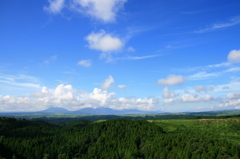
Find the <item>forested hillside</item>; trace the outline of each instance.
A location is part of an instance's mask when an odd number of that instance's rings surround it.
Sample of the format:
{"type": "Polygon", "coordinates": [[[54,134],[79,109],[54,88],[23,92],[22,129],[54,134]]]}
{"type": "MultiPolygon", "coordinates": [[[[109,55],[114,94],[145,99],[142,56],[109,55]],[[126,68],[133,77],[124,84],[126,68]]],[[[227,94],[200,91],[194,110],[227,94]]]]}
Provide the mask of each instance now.
{"type": "Polygon", "coordinates": [[[200,159],[204,158],[215,159],[236,159],[240,158],[240,153],[239,136],[240,128],[238,120],[225,120],[213,122],[213,120],[207,121],[203,120],[187,120],[189,121],[179,120],[172,121],[170,120],[162,121],[130,120],[118,119],[99,122],[92,122],[85,120],[80,120],[72,122],[68,124],[54,125],[41,121],[31,121],[0,117],[0,158],[13,159],[11,158],[24,159],[70,159],[74,158],[85,159],[141,159],[200,159]]]}

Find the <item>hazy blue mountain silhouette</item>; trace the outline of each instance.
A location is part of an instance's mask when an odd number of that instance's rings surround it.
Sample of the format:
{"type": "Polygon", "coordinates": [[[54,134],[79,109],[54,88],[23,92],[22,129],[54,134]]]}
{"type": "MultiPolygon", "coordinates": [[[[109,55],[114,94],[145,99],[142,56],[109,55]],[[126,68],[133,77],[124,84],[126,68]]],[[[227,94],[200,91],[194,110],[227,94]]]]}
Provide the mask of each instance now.
{"type": "Polygon", "coordinates": [[[95,109],[93,108],[85,108],[78,110],[74,111],[70,111],[66,109],[59,107],[51,107],[45,110],[37,112],[40,113],[51,113],[56,114],[54,113],[69,114],[81,114],[92,115],[99,114],[97,115],[110,114],[120,115],[123,114],[149,114],[162,113],[164,112],[156,111],[143,111],[135,109],[128,109],[118,110],[110,108],[100,107],[95,109]]]}

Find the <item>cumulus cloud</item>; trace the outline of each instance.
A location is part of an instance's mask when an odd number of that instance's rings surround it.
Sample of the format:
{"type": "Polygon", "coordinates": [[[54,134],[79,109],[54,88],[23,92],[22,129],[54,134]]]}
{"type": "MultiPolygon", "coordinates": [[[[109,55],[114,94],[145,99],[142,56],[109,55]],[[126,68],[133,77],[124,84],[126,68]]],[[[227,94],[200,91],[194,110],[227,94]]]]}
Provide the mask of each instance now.
{"type": "Polygon", "coordinates": [[[31,95],[33,97],[39,98],[44,97],[48,95],[49,91],[47,87],[42,87],[42,88],[41,92],[31,92],[30,96],[31,95]]]}
{"type": "Polygon", "coordinates": [[[170,90],[166,87],[163,89],[163,93],[162,97],[165,98],[172,98],[178,95],[176,94],[172,91],[170,90]]]}
{"type": "Polygon", "coordinates": [[[97,32],[98,33],[93,32],[90,34],[85,38],[88,43],[88,47],[92,49],[98,50],[104,52],[111,52],[120,50],[123,46],[124,45],[123,41],[119,38],[111,34],[106,33],[104,30],[99,30],[101,31],[97,32]]]}
{"type": "Polygon", "coordinates": [[[232,93],[232,92],[227,94],[226,97],[229,99],[235,99],[240,98],[240,91],[236,92],[232,93]]]}
{"type": "Polygon", "coordinates": [[[204,99],[207,101],[213,100],[213,97],[210,95],[206,95],[204,99]]]}
{"type": "Polygon", "coordinates": [[[195,91],[198,92],[204,92],[213,91],[214,89],[214,87],[212,86],[208,87],[200,86],[202,85],[199,85],[195,86],[195,91]]]}
{"type": "Polygon", "coordinates": [[[169,99],[164,99],[163,102],[166,103],[171,103],[175,100],[172,98],[167,98],[169,99]]]}
{"type": "Polygon", "coordinates": [[[54,91],[54,92],[53,94],[55,98],[62,99],[73,99],[74,95],[74,90],[71,85],[68,85],[64,86],[63,84],[59,84],[61,85],[58,85],[54,91]]]}
{"type": "Polygon", "coordinates": [[[173,75],[169,75],[166,79],[160,79],[158,80],[158,84],[165,85],[174,85],[183,84],[185,82],[185,78],[184,77],[180,75],[176,75],[172,74],[173,75]]]}
{"type": "Polygon", "coordinates": [[[236,99],[238,100],[232,100],[227,102],[223,104],[219,104],[218,106],[223,107],[228,107],[235,106],[236,109],[239,109],[240,107],[240,99],[236,99]]]}
{"type": "Polygon", "coordinates": [[[182,94],[181,100],[184,102],[195,102],[206,101],[210,101],[214,99],[211,95],[206,95],[204,98],[199,96],[199,95],[184,94],[183,96],[182,94]]]}
{"type": "Polygon", "coordinates": [[[92,99],[99,101],[100,101],[100,105],[102,106],[106,104],[107,100],[111,99],[115,99],[116,95],[116,94],[112,92],[110,93],[109,93],[106,91],[96,88],[95,88],[92,93],[91,93],[84,97],[88,97],[85,99],[88,99],[90,101],[92,99]]]}
{"type": "Polygon", "coordinates": [[[231,52],[230,50],[230,54],[229,52],[227,59],[228,57],[228,61],[236,63],[240,62],[240,50],[232,50],[231,52]]]}
{"type": "Polygon", "coordinates": [[[36,96],[23,96],[19,97],[5,96],[0,95],[0,111],[34,111],[41,110],[45,109],[49,107],[62,107],[69,110],[76,110],[88,107],[96,108],[99,107],[109,107],[115,109],[134,109],[149,110],[153,108],[158,106],[158,98],[137,98],[139,99],[131,98],[117,98],[116,92],[110,92],[98,88],[94,88],[92,92],[89,93],[81,90],[76,90],[70,85],[66,85],[60,84],[54,89],[48,89],[47,87],[43,87],[41,91],[32,94],[36,96]]]}
{"type": "Polygon", "coordinates": [[[116,17],[116,13],[122,8],[123,8],[124,3],[128,1],[126,0],[73,0],[73,8],[81,13],[89,15],[94,18],[100,20],[104,22],[114,22],[116,17]]]}
{"type": "Polygon", "coordinates": [[[200,96],[197,95],[185,94],[181,97],[182,99],[182,101],[187,102],[192,102],[201,101],[202,100],[200,96]]]}
{"type": "Polygon", "coordinates": [[[111,88],[111,84],[114,83],[114,78],[111,76],[110,76],[102,83],[101,88],[104,89],[110,89],[111,88]]]}
{"type": "Polygon", "coordinates": [[[65,0],[48,0],[49,4],[50,3],[48,7],[45,6],[44,9],[45,11],[50,13],[55,14],[60,13],[63,8],[64,8],[64,4],[65,0]]]}
{"type": "Polygon", "coordinates": [[[90,67],[92,63],[91,60],[80,60],[77,64],[84,67],[90,67]]]}
{"type": "Polygon", "coordinates": [[[140,99],[142,98],[135,99],[119,98],[117,102],[117,103],[121,103],[121,109],[129,109],[129,108],[131,109],[135,107],[136,107],[143,110],[143,109],[146,110],[150,110],[158,105],[158,99],[156,98],[148,98],[140,99]]]}

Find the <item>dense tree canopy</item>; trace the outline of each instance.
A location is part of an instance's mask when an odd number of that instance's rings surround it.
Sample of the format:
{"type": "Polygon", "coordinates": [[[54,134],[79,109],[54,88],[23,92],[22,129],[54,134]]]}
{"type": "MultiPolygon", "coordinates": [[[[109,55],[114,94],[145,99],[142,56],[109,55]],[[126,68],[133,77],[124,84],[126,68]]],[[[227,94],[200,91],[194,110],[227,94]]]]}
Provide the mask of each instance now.
{"type": "MultiPolygon", "coordinates": [[[[173,125],[166,123],[150,122],[142,120],[111,120],[100,122],[92,122],[85,120],[80,120],[64,125],[52,125],[42,121],[34,121],[20,120],[12,118],[6,118],[2,117],[0,120],[0,158],[35,159],[70,159],[74,158],[113,159],[159,159],[179,159],[222,158],[228,158],[235,159],[240,158],[240,145],[228,140],[214,138],[213,134],[216,127],[213,122],[211,125],[203,123],[209,127],[209,133],[200,130],[204,127],[198,127],[199,123],[196,122],[195,129],[180,125],[173,125]]],[[[225,123],[233,133],[239,132],[239,123],[229,122],[225,123]]]]}

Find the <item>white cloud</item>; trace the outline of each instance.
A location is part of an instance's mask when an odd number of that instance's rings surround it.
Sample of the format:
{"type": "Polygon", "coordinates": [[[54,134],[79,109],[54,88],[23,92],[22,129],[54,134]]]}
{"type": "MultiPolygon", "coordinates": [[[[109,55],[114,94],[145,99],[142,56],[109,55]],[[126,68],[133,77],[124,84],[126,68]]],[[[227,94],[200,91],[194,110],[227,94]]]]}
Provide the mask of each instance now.
{"type": "Polygon", "coordinates": [[[85,39],[86,39],[88,43],[88,47],[92,49],[98,50],[104,52],[111,52],[120,50],[124,45],[123,41],[119,38],[111,34],[106,33],[104,30],[101,30],[97,33],[95,33],[93,32],[86,37],[85,39]]]}
{"type": "Polygon", "coordinates": [[[205,97],[201,97],[198,95],[184,94],[183,96],[182,94],[181,100],[184,102],[199,102],[206,101],[210,101],[214,99],[211,95],[205,95],[205,97]]]}
{"type": "Polygon", "coordinates": [[[161,55],[149,55],[147,56],[129,56],[115,59],[118,60],[140,60],[150,58],[156,57],[161,55]]]}
{"type": "Polygon", "coordinates": [[[100,101],[100,105],[102,106],[106,104],[107,100],[111,99],[115,99],[116,98],[116,94],[112,92],[113,93],[109,93],[106,91],[100,90],[102,89],[95,88],[92,93],[89,94],[87,98],[88,98],[89,101],[92,99],[99,101],[100,101]]]}
{"type": "Polygon", "coordinates": [[[22,74],[18,74],[20,75],[0,75],[0,82],[5,83],[11,85],[26,87],[30,87],[39,88],[40,86],[41,85],[37,84],[39,82],[38,78],[35,77],[22,74]]]}
{"type": "Polygon", "coordinates": [[[34,111],[41,110],[45,109],[49,107],[62,107],[69,110],[76,110],[88,107],[96,108],[99,107],[107,107],[115,109],[134,109],[149,110],[158,106],[158,99],[154,98],[145,98],[141,99],[141,98],[136,99],[132,98],[117,98],[116,93],[103,90],[98,88],[94,88],[92,92],[89,93],[81,90],[76,90],[70,85],[66,85],[60,84],[54,89],[48,89],[47,87],[43,87],[41,91],[32,93],[36,96],[23,96],[21,97],[3,96],[0,95],[0,111],[34,111]]]}
{"type": "Polygon", "coordinates": [[[103,89],[107,89],[111,88],[111,84],[114,83],[114,78],[111,76],[110,76],[102,83],[101,88],[103,89]]]}
{"type": "Polygon", "coordinates": [[[54,95],[55,98],[62,99],[66,99],[70,100],[73,99],[75,90],[73,89],[71,85],[68,85],[64,86],[63,84],[59,84],[61,85],[58,85],[54,91],[53,95],[54,95]]]}
{"type": "Polygon", "coordinates": [[[213,100],[213,97],[210,95],[206,95],[204,99],[207,101],[213,100]]]}
{"type": "Polygon", "coordinates": [[[229,99],[235,99],[240,98],[240,91],[236,92],[232,93],[232,92],[227,94],[226,97],[229,99]]]}
{"type": "Polygon", "coordinates": [[[78,11],[81,13],[83,13],[89,15],[94,18],[95,18],[104,22],[114,22],[116,17],[116,13],[122,8],[125,2],[127,2],[127,0],[73,0],[73,7],[78,11]]]}
{"type": "Polygon", "coordinates": [[[240,62],[240,50],[232,50],[231,52],[230,50],[230,54],[229,52],[227,59],[228,57],[228,61],[236,63],[240,62]]]}
{"type": "Polygon", "coordinates": [[[207,73],[203,71],[204,72],[199,72],[195,74],[189,76],[188,79],[191,80],[201,80],[211,78],[209,77],[214,77],[219,76],[219,73],[207,73]]]}
{"type": "Polygon", "coordinates": [[[92,63],[91,60],[80,60],[77,64],[81,66],[88,67],[90,67],[92,63]]]}
{"type": "Polygon", "coordinates": [[[210,31],[212,31],[224,28],[229,27],[240,24],[240,16],[238,16],[231,18],[228,22],[218,23],[212,24],[212,25],[205,28],[206,29],[202,29],[200,30],[194,32],[196,33],[204,33],[210,31]]]}
{"type": "Polygon", "coordinates": [[[216,64],[208,65],[207,67],[211,68],[215,68],[219,67],[228,66],[232,64],[230,63],[226,62],[224,63],[216,64]]]}
{"type": "Polygon", "coordinates": [[[39,98],[47,96],[49,92],[49,89],[46,87],[42,87],[42,88],[41,92],[32,92],[31,95],[33,97],[39,98]]]}
{"type": "Polygon", "coordinates": [[[184,77],[180,75],[176,75],[172,74],[173,75],[169,75],[166,79],[160,79],[158,80],[158,84],[165,85],[174,85],[183,84],[185,82],[185,78],[184,77]]]}
{"type": "Polygon", "coordinates": [[[137,107],[138,109],[143,110],[150,110],[158,105],[158,99],[154,98],[148,98],[140,99],[142,98],[135,99],[119,98],[117,102],[115,103],[118,103],[119,107],[119,108],[124,109],[133,109],[137,107]]]}
{"type": "Polygon", "coordinates": [[[195,87],[195,91],[198,92],[203,92],[201,91],[207,92],[207,88],[200,85],[196,86],[195,87]]]}
{"type": "Polygon", "coordinates": [[[124,85],[118,85],[118,88],[126,88],[128,86],[124,85]]]}
{"type": "Polygon", "coordinates": [[[49,4],[50,3],[48,7],[46,7],[45,5],[44,10],[50,13],[55,14],[62,12],[61,11],[64,7],[64,1],[66,0],[48,0],[49,4]]]}
{"type": "Polygon", "coordinates": [[[240,67],[233,67],[231,68],[230,68],[224,71],[225,72],[235,72],[240,71],[240,67]]]}
{"type": "Polygon", "coordinates": [[[178,95],[176,94],[172,91],[170,90],[166,87],[163,89],[163,93],[162,97],[165,98],[172,98],[178,95]]]}
{"type": "Polygon", "coordinates": [[[214,89],[214,87],[212,86],[208,87],[200,86],[202,85],[199,85],[195,86],[195,91],[198,92],[204,92],[213,91],[214,89]]]}
{"type": "Polygon", "coordinates": [[[188,102],[195,102],[200,101],[203,99],[201,97],[197,95],[185,94],[183,95],[182,95],[181,99],[183,100],[181,101],[188,102]]]}
{"type": "Polygon", "coordinates": [[[217,87],[213,87],[215,88],[214,91],[217,92],[227,91],[230,92],[228,91],[235,92],[239,91],[240,86],[240,82],[238,81],[233,81],[231,82],[226,84],[218,85],[217,87]]]}
{"type": "Polygon", "coordinates": [[[166,103],[171,103],[175,100],[172,98],[167,98],[169,99],[164,99],[163,102],[166,103]]]}
{"type": "Polygon", "coordinates": [[[232,100],[227,102],[223,104],[219,104],[218,106],[223,107],[228,107],[235,106],[236,109],[239,109],[240,107],[240,99],[236,99],[238,100],[232,100]]]}
{"type": "MultiPolygon", "coordinates": [[[[226,67],[228,67],[233,64],[229,62],[223,62],[225,63],[214,64],[203,66],[192,67],[186,68],[180,68],[182,69],[178,68],[175,68],[175,70],[177,70],[185,72],[193,72],[201,70],[201,71],[206,70],[217,68],[226,67]]],[[[198,72],[201,73],[207,73],[205,72],[198,72]]]]}

